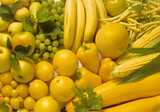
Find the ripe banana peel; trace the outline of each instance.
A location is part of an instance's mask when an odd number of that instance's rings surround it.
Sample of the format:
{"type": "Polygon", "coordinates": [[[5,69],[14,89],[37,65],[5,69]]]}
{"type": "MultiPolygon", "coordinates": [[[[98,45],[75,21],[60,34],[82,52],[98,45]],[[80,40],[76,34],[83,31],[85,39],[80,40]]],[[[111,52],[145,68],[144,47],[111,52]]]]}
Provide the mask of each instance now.
{"type": "Polygon", "coordinates": [[[76,0],[67,0],[65,6],[65,11],[64,26],[64,46],[66,49],[70,49],[71,48],[74,41],[76,28],[76,24],[77,12],[77,7],[76,0]]]}

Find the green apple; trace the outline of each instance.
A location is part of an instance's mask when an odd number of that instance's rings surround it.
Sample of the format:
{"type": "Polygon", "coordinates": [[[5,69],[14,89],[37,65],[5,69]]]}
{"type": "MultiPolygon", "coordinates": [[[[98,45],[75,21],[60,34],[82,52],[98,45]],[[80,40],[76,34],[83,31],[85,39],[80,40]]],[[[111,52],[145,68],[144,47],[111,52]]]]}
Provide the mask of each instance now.
{"type": "Polygon", "coordinates": [[[11,42],[11,39],[12,39],[10,35],[5,33],[0,33],[0,45],[6,47],[7,47],[7,38],[9,38],[11,42]]]}
{"type": "Polygon", "coordinates": [[[23,30],[22,22],[14,22],[10,24],[8,28],[8,33],[12,36],[13,36],[18,33],[21,33],[23,30]]]}
{"type": "Polygon", "coordinates": [[[34,77],[35,71],[35,66],[34,62],[30,59],[29,58],[25,58],[21,60],[19,60],[19,66],[21,67],[17,68],[13,66],[11,66],[11,73],[13,77],[17,82],[22,83],[27,83],[31,81],[34,77]]]}
{"type": "Polygon", "coordinates": [[[0,46],[0,73],[1,73],[9,71],[11,64],[10,63],[10,59],[12,55],[9,50],[10,49],[8,49],[5,47],[0,46]]]}

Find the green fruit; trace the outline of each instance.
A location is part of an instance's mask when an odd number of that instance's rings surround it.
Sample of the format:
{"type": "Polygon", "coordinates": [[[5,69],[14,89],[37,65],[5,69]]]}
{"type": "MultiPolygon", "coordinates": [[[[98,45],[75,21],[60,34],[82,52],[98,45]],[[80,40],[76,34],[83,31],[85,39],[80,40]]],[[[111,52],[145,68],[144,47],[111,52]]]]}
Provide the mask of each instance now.
{"type": "Polygon", "coordinates": [[[21,22],[14,22],[10,24],[8,28],[8,32],[11,36],[15,36],[14,35],[23,31],[23,27],[21,22]]]}

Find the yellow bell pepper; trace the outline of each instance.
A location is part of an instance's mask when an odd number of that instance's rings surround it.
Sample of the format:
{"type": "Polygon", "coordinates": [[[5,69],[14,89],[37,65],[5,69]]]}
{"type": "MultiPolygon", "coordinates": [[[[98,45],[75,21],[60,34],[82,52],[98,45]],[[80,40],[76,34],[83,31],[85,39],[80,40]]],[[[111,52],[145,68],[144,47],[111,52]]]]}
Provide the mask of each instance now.
{"type": "Polygon", "coordinates": [[[102,80],[100,76],[89,71],[85,68],[83,67],[82,67],[78,70],[77,74],[79,78],[79,79],[75,81],[76,88],[77,86],[78,88],[83,87],[85,90],[87,88],[88,84],[90,84],[94,87],[95,87],[101,84],[102,82],[102,80]]]}
{"type": "Polygon", "coordinates": [[[95,44],[93,43],[87,43],[89,44],[84,44],[79,48],[77,52],[77,56],[81,63],[83,67],[84,67],[90,71],[94,73],[98,73],[99,71],[100,66],[100,62],[98,54],[98,51],[95,44]]]}
{"type": "Polygon", "coordinates": [[[117,64],[109,58],[104,58],[101,62],[101,66],[99,72],[99,76],[102,78],[102,82],[106,82],[110,80],[109,77],[110,74],[113,69],[117,64]]]}

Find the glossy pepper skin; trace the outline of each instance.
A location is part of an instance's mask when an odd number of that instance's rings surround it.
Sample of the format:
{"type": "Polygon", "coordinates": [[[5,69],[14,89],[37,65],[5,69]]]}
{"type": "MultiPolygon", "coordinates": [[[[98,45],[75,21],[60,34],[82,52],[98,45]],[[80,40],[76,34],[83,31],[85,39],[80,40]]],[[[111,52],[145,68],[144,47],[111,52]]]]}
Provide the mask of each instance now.
{"type": "Polygon", "coordinates": [[[87,43],[89,44],[84,44],[79,48],[77,52],[77,56],[83,66],[84,67],[90,71],[97,74],[98,72],[99,74],[100,62],[98,54],[98,51],[95,44],[93,43],[87,43]]]}
{"type": "Polygon", "coordinates": [[[87,88],[88,84],[90,84],[94,87],[95,87],[101,84],[102,82],[102,80],[100,76],[89,71],[85,68],[83,67],[81,67],[78,72],[78,75],[79,79],[75,81],[76,88],[77,86],[78,88],[83,87],[85,90],[87,88]]]}
{"type": "Polygon", "coordinates": [[[109,58],[104,58],[101,62],[101,66],[99,71],[99,75],[102,79],[102,82],[106,82],[110,80],[109,76],[114,67],[118,65],[117,64],[109,58]]]}

